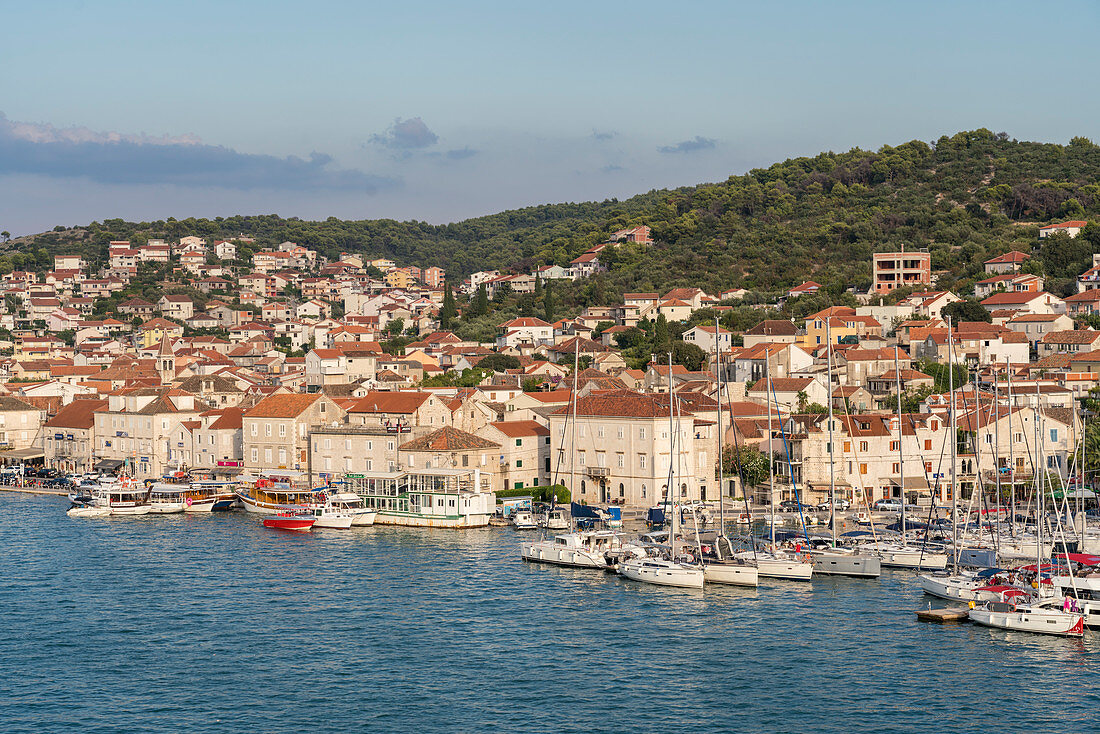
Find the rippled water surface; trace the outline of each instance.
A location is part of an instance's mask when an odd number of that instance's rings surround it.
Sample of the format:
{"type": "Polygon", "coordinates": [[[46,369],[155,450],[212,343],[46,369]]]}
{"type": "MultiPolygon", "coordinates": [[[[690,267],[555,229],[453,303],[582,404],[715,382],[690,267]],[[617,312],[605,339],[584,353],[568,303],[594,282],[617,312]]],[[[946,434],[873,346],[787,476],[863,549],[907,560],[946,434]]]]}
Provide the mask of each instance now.
{"type": "Polygon", "coordinates": [[[1100,632],[1082,642],[916,622],[913,611],[927,604],[906,572],[887,573],[878,581],[823,578],[808,584],[773,582],[755,591],[713,587],[701,592],[653,588],[599,573],[523,564],[518,558],[519,534],[511,530],[441,531],[375,528],[295,534],[264,530],[256,516],[241,513],[91,520],[69,519],[58,499],[1,495],[0,514],[0,732],[159,732],[530,731],[547,732],[720,731],[1096,731],[1100,699],[1100,632]]]}

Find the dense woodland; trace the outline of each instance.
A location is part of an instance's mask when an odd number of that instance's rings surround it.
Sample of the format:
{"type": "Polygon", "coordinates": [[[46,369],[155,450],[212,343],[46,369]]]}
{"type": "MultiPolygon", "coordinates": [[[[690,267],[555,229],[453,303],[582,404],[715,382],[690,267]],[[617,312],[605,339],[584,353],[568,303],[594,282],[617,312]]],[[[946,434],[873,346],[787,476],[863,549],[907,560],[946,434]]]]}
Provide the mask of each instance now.
{"type": "Polygon", "coordinates": [[[624,291],[646,291],[693,284],[711,292],[743,286],[761,300],[810,278],[827,286],[820,301],[841,300],[844,290],[869,286],[872,251],[929,248],[934,270],[941,271],[939,285],[965,294],[982,274],[982,260],[1013,248],[1033,253],[1028,269],[1047,275],[1049,291],[1064,293],[1100,247],[1100,233],[1094,225],[1075,241],[1060,237],[1038,240],[1038,226],[1055,220],[1100,218],[1100,147],[1081,137],[1065,145],[1023,142],[983,129],[943,137],[931,144],[914,141],[872,152],[859,150],[792,159],[717,183],[651,192],[620,201],[542,205],[444,225],[387,220],[307,221],[270,215],[132,223],[115,219],[11,240],[0,254],[0,269],[47,267],[53,252],[81,252],[94,263],[103,261],[108,240],[125,238],[138,243],[155,236],[170,239],[192,234],[220,240],[242,235],[255,236],[257,249],[289,239],[335,259],[344,250],[393,259],[400,264],[444,267],[453,280],[487,267],[520,272],[542,264],[564,264],[620,227],[648,223],[657,243],[648,249],[626,244],[600,255],[610,271],[601,276],[557,287],[559,317],[586,305],[618,303],[624,291]]]}

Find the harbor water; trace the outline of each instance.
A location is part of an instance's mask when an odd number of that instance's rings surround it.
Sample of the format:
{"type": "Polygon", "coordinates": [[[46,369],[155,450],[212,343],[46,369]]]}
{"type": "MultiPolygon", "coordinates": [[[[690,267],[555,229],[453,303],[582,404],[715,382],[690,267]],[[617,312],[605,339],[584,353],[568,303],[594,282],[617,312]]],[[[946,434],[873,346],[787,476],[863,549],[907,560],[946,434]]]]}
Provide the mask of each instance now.
{"type": "Polygon", "coordinates": [[[380,527],[293,534],[263,529],[257,516],[237,513],[81,520],[68,518],[58,497],[0,496],[0,630],[0,732],[418,732],[441,731],[626,732],[735,731],[797,732],[1090,731],[1095,730],[1100,696],[1100,633],[1087,633],[1083,641],[1004,632],[968,625],[949,627],[918,623],[913,612],[930,602],[916,588],[912,572],[885,572],[880,580],[817,578],[811,583],[763,581],[759,590],[713,587],[696,592],[641,585],[605,573],[523,564],[517,546],[528,535],[508,529],[440,531],[380,527]]]}

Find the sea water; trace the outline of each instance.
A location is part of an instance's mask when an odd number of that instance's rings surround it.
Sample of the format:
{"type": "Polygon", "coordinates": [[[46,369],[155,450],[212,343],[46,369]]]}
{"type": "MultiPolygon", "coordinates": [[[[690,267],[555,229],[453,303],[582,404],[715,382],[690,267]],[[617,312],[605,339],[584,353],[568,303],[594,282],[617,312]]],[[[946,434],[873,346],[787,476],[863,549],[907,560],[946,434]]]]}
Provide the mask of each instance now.
{"type": "Polygon", "coordinates": [[[538,534],[502,529],[455,531],[379,527],[292,533],[262,528],[259,516],[240,513],[95,519],[69,519],[57,498],[2,495],[0,507],[0,732],[428,732],[432,731],[623,732],[753,731],[794,732],[1096,731],[1100,699],[1100,633],[1087,633],[1084,641],[916,622],[914,611],[927,605],[909,572],[886,572],[879,581],[822,577],[808,583],[763,580],[758,590],[712,587],[699,591],[652,587],[600,572],[526,564],[519,559],[519,542],[538,534]]]}

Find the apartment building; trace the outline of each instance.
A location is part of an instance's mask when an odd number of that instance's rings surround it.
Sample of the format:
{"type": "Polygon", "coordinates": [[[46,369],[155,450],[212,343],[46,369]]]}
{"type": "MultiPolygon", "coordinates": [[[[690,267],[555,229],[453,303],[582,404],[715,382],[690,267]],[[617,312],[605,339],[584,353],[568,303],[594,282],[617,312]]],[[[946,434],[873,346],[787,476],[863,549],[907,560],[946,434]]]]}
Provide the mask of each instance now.
{"type": "Polygon", "coordinates": [[[873,292],[883,294],[902,287],[919,287],[931,285],[930,254],[926,251],[911,252],[874,253],[873,258],[873,292]]]}
{"type": "Polygon", "coordinates": [[[342,424],[347,413],[330,398],[320,393],[307,394],[276,394],[265,398],[244,413],[242,419],[244,451],[244,464],[247,470],[253,473],[276,470],[306,471],[308,463],[308,434],[312,427],[327,424],[342,424]]]}

